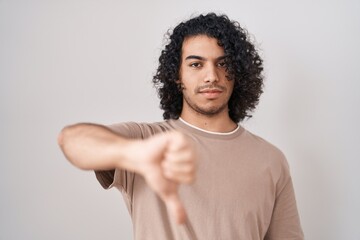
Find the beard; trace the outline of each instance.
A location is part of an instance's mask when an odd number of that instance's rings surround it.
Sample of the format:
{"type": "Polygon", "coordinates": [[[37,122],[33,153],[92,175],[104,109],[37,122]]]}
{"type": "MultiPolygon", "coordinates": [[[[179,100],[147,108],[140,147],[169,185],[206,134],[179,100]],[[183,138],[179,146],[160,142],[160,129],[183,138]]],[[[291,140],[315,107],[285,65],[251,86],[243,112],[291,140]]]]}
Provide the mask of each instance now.
{"type": "Polygon", "coordinates": [[[184,94],[184,96],[183,94],[184,100],[189,107],[197,113],[203,115],[208,116],[210,117],[218,114],[224,111],[224,110],[228,108],[228,102],[225,102],[219,105],[212,106],[208,107],[202,107],[197,104],[191,100],[188,96],[184,94]]]}

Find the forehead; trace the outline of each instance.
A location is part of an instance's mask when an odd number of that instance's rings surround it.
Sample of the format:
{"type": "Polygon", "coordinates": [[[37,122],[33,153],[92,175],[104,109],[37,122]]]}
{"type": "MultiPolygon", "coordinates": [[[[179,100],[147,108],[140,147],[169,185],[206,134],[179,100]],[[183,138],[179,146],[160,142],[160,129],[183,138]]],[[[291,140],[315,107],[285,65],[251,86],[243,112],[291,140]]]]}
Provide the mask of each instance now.
{"type": "Polygon", "coordinates": [[[203,57],[208,58],[217,58],[224,55],[224,49],[220,46],[218,44],[218,40],[215,38],[209,37],[205,35],[196,35],[198,36],[193,36],[185,38],[182,47],[182,58],[185,58],[190,55],[194,55],[203,57]]]}

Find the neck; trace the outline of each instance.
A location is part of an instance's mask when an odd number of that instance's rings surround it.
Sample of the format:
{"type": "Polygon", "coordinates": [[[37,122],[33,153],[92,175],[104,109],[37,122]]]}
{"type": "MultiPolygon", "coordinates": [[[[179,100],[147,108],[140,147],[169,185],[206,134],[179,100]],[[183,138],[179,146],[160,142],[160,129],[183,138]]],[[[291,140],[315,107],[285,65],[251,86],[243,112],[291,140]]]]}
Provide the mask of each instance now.
{"type": "Polygon", "coordinates": [[[186,112],[182,112],[180,116],[183,120],[197,127],[207,131],[223,133],[230,132],[236,129],[237,125],[236,123],[232,121],[227,112],[222,114],[212,115],[209,116],[198,113],[194,115],[195,114],[186,114],[186,112]]]}

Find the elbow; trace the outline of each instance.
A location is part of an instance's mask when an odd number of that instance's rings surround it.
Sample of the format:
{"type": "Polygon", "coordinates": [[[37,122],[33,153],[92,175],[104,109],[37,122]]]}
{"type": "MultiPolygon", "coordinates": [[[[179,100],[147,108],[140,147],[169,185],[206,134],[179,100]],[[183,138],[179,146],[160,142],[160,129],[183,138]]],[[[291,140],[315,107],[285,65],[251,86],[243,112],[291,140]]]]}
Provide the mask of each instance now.
{"type": "Polygon", "coordinates": [[[73,160],[76,159],[74,155],[73,145],[72,141],[73,141],[72,136],[77,135],[73,132],[76,130],[76,126],[75,125],[71,125],[63,128],[58,135],[57,140],[57,142],[66,159],[70,161],[74,166],[78,165],[76,161],[73,160]]]}
{"type": "Polygon", "coordinates": [[[63,128],[57,137],[57,141],[60,148],[65,157],[71,164],[80,169],[85,170],[89,170],[89,164],[87,155],[85,154],[86,150],[84,150],[81,137],[83,136],[84,128],[84,124],[78,123],[79,124],[70,125],[63,128]]]}
{"type": "Polygon", "coordinates": [[[62,148],[64,144],[64,134],[65,134],[64,132],[66,127],[63,129],[62,129],[58,136],[57,141],[58,144],[60,148],[62,148]]]}
{"type": "Polygon", "coordinates": [[[69,137],[70,134],[71,136],[71,133],[73,126],[67,126],[63,128],[59,134],[57,140],[57,142],[60,148],[64,151],[64,148],[69,137]]]}

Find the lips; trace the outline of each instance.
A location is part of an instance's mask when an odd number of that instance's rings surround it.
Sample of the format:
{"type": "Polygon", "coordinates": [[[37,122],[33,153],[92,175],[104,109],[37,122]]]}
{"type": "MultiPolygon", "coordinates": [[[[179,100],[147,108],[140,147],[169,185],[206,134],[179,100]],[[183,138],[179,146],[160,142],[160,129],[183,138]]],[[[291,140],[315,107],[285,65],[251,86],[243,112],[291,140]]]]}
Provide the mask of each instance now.
{"type": "Polygon", "coordinates": [[[222,94],[223,90],[215,88],[215,89],[213,88],[211,89],[203,89],[199,91],[199,93],[209,99],[214,99],[218,97],[222,94]]]}
{"type": "Polygon", "coordinates": [[[203,89],[205,90],[201,90],[200,93],[211,93],[218,92],[222,92],[222,90],[218,89],[203,89]]]}

